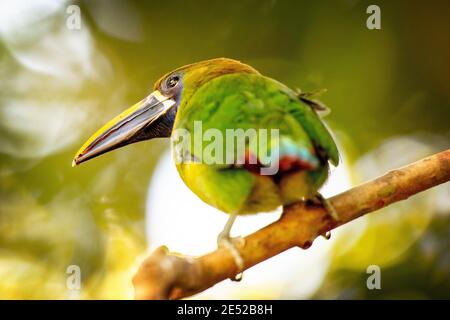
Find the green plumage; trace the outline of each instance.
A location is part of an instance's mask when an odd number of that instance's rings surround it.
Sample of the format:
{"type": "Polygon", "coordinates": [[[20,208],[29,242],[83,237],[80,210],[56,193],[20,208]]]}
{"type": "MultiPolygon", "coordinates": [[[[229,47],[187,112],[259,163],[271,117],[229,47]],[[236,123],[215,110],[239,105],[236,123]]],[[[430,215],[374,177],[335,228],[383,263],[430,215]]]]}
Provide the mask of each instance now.
{"type": "MultiPolygon", "coordinates": [[[[300,100],[295,92],[275,80],[263,76],[251,69],[217,75],[197,87],[193,87],[193,83],[198,86],[199,82],[198,77],[207,78],[208,66],[193,66],[184,69],[185,77],[184,88],[173,129],[185,129],[194,134],[194,121],[202,121],[202,130],[217,129],[226,137],[226,129],[279,129],[280,137],[278,148],[287,153],[297,152],[299,158],[315,165],[313,169],[287,172],[277,179],[270,176],[258,175],[244,168],[231,165],[210,165],[202,163],[191,163],[177,164],[177,168],[182,178],[191,190],[207,203],[225,212],[242,214],[275,210],[278,206],[288,204],[303,198],[312,198],[328,176],[328,159],[337,166],[339,159],[338,151],[330,134],[314,110],[300,100]]],[[[200,151],[192,147],[192,152],[195,157],[203,156],[207,142],[200,151]]],[[[273,146],[274,141],[268,140],[269,149],[273,146]]],[[[248,146],[249,150],[257,154],[257,150],[252,150],[252,146],[248,146]]],[[[224,59],[227,64],[236,61],[224,59]]]]}
{"type": "Polygon", "coordinates": [[[317,101],[311,100],[309,95],[296,93],[284,85],[272,79],[265,77],[253,68],[234,60],[221,58],[204,61],[179,68],[165,75],[155,83],[154,90],[149,96],[127,109],[107,123],[90,138],[75,155],[73,166],[104,153],[134,142],[160,137],[171,137],[178,172],[188,187],[205,202],[229,214],[229,218],[217,240],[219,246],[229,250],[235,261],[238,272],[244,270],[245,263],[230,236],[230,231],[237,215],[271,211],[303,199],[318,199],[335,221],[339,219],[333,208],[317,193],[329,175],[329,162],[337,165],[339,160],[338,150],[330,134],[315,112],[325,108],[317,101]]]}

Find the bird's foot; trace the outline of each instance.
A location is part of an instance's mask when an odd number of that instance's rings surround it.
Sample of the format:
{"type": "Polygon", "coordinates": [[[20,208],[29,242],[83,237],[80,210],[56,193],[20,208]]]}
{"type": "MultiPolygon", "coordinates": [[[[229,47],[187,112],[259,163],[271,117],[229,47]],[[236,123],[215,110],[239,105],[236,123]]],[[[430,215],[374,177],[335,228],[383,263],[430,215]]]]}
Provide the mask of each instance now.
{"type": "Polygon", "coordinates": [[[231,238],[228,233],[221,232],[218,237],[217,240],[218,247],[221,248],[227,249],[232,255],[238,270],[238,274],[233,278],[229,278],[233,281],[241,281],[242,279],[244,267],[244,261],[239,251],[236,247],[237,242],[241,243],[241,244],[245,242],[244,238],[240,237],[236,238],[231,238]]]}
{"type": "Polygon", "coordinates": [[[333,220],[337,222],[340,220],[337,212],[335,209],[327,199],[322,196],[322,194],[318,193],[317,193],[314,198],[311,199],[311,201],[315,204],[317,204],[323,206],[325,210],[326,210],[328,214],[333,220]]]}

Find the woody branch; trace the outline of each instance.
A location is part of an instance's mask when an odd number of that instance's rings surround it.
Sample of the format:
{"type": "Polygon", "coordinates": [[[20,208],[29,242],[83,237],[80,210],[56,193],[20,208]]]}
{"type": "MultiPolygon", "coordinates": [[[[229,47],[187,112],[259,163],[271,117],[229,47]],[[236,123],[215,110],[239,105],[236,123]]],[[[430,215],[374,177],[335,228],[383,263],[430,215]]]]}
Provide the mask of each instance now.
{"type": "MultiPolygon", "coordinates": [[[[405,167],[391,171],[380,177],[360,185],[328,199],[340,217],[339,222],[334,221],[322,207],[300,202],[285,208],[279,220],[248,236],[240,243],[235,243],[244,261],[245,270],[292,247],[298,246],[305,249],[310,247],[316,237],[366,214],[407,198],[422,191],[446,182],[450,180],[450,149],[420,160],[405,167]]],[[[199,257],[190,257],[172,253],[165,247],[160,247],[143,262],[133,280],[136,299],[177,299],[189,296],[202,291],[225,279],[234,277],[238,271],[233,258],[229,251],[221,248],[199,257]]]]}

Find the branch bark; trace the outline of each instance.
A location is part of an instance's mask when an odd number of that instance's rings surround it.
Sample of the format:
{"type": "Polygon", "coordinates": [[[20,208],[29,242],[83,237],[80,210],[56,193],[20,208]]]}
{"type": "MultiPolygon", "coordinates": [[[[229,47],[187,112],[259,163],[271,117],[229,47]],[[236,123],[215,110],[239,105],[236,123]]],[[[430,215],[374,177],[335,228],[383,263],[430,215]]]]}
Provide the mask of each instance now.
{"type": "MultiPolygon", "coordinates": [[[[245,270],[292,247],[297,246],[305,249],[309,248],[316,237],[363,215],[409,197],[415,194],[450,180],[450,149],[448,149],[399,169],[393,170],[378,178],[360,185],[328,199],[340,217],[340,222],[333,221],[322,207],[300,202],[285,208],[279,220],[248,236],[240,243],[235,243],[244,261],[245,270]]],[[[234,277],[238,272],[233,258],[229,251],[221,248],[199,257],[189,257],[169,252],[166,247],[160,247],[143,262],[133,280],[136,299],[177,299],[189,296],[202,291],[225,279],[234,277]]]]}

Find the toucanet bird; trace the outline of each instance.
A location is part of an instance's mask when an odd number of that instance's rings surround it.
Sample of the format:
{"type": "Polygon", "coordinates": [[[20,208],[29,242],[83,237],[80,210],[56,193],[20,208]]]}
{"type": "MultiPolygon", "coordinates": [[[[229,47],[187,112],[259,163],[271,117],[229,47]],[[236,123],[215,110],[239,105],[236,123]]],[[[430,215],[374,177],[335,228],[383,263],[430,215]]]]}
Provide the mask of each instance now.
{"type": "MultiPolygon", "coordinates": [[[[249,141],[245,140],[244,160],[237,161],[238,156],[232,158],[236,163],[212,163],[208,161],[177,161],[176,166],[183,181],[199,198],[229,215],[228,222],[218,238],[218,244],[225,246],[230,250],[239,269],[243,269],[243,262],[229,235],[231,227],[237,215],[261,212],[268,212],[300,200],[319,200],[334,219],[338,219],[334,210],[317,192],[329,176],[329,162],[336,166],[340,160],[334,140],[317,114],[321,104],[273,79],[266,77],[250,66],[231,59],[219,58],[187,65],[168,73],[157,81],[151,94],[107,123],[90,138],[75,155],[73,166],[106,152],[135,142],[161,137],[172,137],[180,128],[194,136],[196,123],[200,122],[203,130],[214,129],[225,136],[228,129],[278,129],[278,140],[268,139],[266,145],[271,161],[277,161],[278,169],[275,174],[262,174],[260,169],[269,163],[260,159],[261,155],[249,141]]],[[[189,156],[195,160],[201,158],[208,144],[198,147],[188,148],[189,156]]],[[[229,155],[230,150],[226,149],[224,154],[229,155]]]]}

